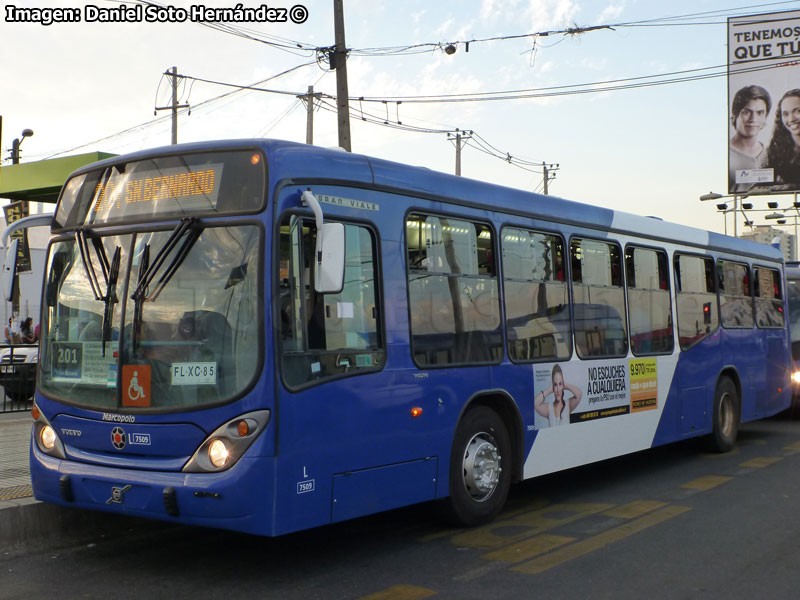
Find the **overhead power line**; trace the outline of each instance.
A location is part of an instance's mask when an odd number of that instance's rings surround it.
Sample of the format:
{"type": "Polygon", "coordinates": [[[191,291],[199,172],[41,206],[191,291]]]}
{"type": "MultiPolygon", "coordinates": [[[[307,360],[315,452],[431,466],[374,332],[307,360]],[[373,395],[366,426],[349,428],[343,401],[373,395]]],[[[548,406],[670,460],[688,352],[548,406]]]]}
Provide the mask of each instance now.
{"type": "MultiPolygon", "coordinates": [[[[503,161],[511,165],[533,173],[542,174],[543,161],[520,157],[498,149],[473,130],[469,130],[470,137],[466,144],[483,153],[503,161]]],[[[425,134],[440,134],[453,135],[462,130],[455,128],[436,128],[420,127],[384,116],[351,107],[350,114],[352,119],[397,130],[425,134]]],[[[318,105],[321,109],[336,114],[338,107],[329,100],[322,98],[318,105]]]]}
{"type": "MultiPolygon", "coordinates": [[[[233,90],[194,104],[192,109],[196,112],[201,109],[238,93],[249,90],[260,90],[256,86],[278,78],[301,68],[315,64],[313,61],[295,66],[256,82],[250,85],[246,85],[230,86],[237,88],[233,90]]],[[[98,139],[93,140],[71,148],[63,150],[45,157],[47,159],[52,158],[90,146],[91,146],[142,130],[148,127],[161,124],[171,118],[171,115],[165,115],[150,120],[98,139]]],[[[188,112],[189,108],[183,108],[178,110],[178,115],[182,116],[188,112]]],[[[179,78],[193,79],[180,75],[179,74],[179,78]]]]}
{"type": "MultiPolygon", "coordinates": [[[[728,17],[745,16],[753,11],[793,4],[797,4],[797,0],[782,0],[782,1],[753,4],[723,9],[624,22],[594,24],[584,26],[574,25],[560,29],[546,30],[517,34],[501,35],[463,40],[452,40],[379,47],[347,48],[348,55],[372,57],[427,53],[435,51],[448,51],[448,47],[464,46],[468,51],[471,44],[543,38],[561,35],[566,37],[579,35],[594,31],[607,30],[612,31],[619,28],[689,26],[725,24],[728,17]]],[[[278,50],[302,56],[316,56],[319,63],[327,61],[334,46],[320,46],[269,34],[250,28],[223,22],[210,22],[204,21],[197,24],[226,34],[267,45],[278,50]]],[[[152,0],[133,0],[141,4],[163,7],[165,4],[152,0]]],[[[118,2],[125,0],[107,0],[118,2]]]]}
{"type": "MultiPolygon", "coordinates": [[[[363,106],[363,103],[377,103],[381,104],[394,103],[442,103],[514,100],[616,91],[689,82],[728,76],[728,64],[684,70],[600,81],[535,88],[453,94],[402,96],[351,96],[350,100],[363,106]]],[[[261,92],[295,96],[303,95],[300,91],[280,90],[260,87],[256,84],[250,85],[243,85],[196,77],[182,74],[183,78],[211,84],[261,92]]],[[[800,53],[788,57],[782,64],[750,64],[733,68],[732,73],[741,74],[791,66],[800,58],[800,53]]],[[[334,95],[322,93],[321,97],[336,101],[334,95]]]]}
{"type": "MultiPolygon", "coordinates": [[[[198,21],[198,25],[219,31],[226,34],[261,43],[282,51],[297,55],[307,56],[310,52],[312,55],[318,46],[264,33],[253,29],[218,21],[198,21]]],[[[164,7],[165,4],[151,0],[132,0],[144,5],[164,7]]],[[[115,2],[127,2],[127,0],[107,0],[115,2]]]]}

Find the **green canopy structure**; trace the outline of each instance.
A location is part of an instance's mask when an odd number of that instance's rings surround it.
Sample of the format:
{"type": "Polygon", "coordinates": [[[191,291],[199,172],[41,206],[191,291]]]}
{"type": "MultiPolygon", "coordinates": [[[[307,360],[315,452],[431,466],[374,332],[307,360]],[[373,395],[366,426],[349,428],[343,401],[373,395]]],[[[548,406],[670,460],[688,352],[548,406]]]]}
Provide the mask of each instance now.
{"type": "Polygon", "coordinates": [[[56,203],[59,193],[69,174],[80,167],[100,160],[115,156],[115,154],[98,152],[77,155],[32,162],[8,165],[0,167],[0,198],[5,198],[11,200],[26,200],[32,202],[56,203]]]}

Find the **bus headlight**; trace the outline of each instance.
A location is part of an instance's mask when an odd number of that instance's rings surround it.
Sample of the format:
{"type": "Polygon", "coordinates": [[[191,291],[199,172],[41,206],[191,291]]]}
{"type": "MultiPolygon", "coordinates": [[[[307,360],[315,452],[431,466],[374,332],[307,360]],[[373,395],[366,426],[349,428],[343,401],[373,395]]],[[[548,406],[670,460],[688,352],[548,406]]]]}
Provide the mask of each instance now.
{"type": "Polygon", "coordinates": [[[40,444],[46,452],[52,451],[55,446],[56,440],[56,435],[54,430],[50,425],[46,425],[42,427],[39,433],[40,444]]]}
{"type": "Polygon", "coordinates": [[[33,439],[39,450],[51,456],[64,459],[66,455],[63,443],[58,436],[55,430],[35,403],[31,412],[34,421],[33,439]]]}
{"type": "Polygon", "coordinates": [[[795,385],[800,384],[800,371],[794,371],[792,374],[792,381],[795,385]]]}
{"type": "Polygon", "coordinates": [[[215,439],[208,445],[208,456],[210,461],[215,467],[220,468],[224,467],[229,458],[230,454],[224,442],[219,439],[215,439]]]}
{"type": "Polygon", "coordinates": [[[261,433],[265,430],[270,421],[271,414],[269,409],[247,413],[232,419],[219,427],[206,438],[183,468],[183,472],[215,472],[224,470],[233,466],[261,433]]]}

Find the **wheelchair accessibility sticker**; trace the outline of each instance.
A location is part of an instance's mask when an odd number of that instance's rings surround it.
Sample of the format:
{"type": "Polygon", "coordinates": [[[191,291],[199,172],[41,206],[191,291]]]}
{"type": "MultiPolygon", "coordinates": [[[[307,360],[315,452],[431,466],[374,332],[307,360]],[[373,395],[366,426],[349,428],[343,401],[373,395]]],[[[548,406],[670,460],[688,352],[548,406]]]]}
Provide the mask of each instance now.
{"type": "Polygon", "coordinates": [[[150,365],[123,365],[122,370],[122,406],[129,406],[146,407],[151,405],[150,389],[151,387],[151,369],[150,365]]]}

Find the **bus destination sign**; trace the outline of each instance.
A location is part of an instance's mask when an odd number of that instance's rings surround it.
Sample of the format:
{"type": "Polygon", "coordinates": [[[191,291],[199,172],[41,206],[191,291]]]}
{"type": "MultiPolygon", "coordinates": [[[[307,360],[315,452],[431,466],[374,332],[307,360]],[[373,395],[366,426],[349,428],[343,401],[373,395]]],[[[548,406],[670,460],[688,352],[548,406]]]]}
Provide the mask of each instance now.
{"type": "Polygon", "coordinates": [[[150,172],[116,173],[104,181],[98,182],[94,191],[91,215],[93,221],[103,221],[113,217],[151,214],[176,210],[193,212],[212,210],[216,207],[223,164],[219,163],[193,170],[184,166],[157,170],[157,174],[150,172]]]}

